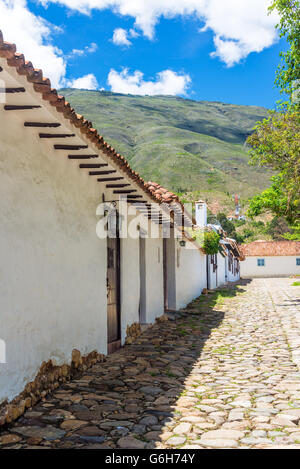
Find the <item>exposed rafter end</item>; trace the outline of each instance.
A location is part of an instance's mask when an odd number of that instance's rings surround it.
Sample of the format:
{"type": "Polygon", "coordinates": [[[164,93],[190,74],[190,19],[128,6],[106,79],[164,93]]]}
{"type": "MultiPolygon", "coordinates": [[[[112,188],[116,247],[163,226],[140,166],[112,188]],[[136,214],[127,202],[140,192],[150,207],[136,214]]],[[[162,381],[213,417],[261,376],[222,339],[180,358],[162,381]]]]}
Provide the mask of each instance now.
{"type": "Polygon", "coordinates": [[[50,139],[54,138],[57,139],[64,138],[68,138],[75,137],[75,134],[56,134],[40,133],[39,136],[42,139],[50,139]]]}
{"type": "Polygon", "coordinates": [[[68,155],[68,158],[71,160],[84,160],[98,158],[98,155],[94,155],[96,154],[92,155],[68,155]]]}
{"type": "Polygon", "coordinates": [[[8,111],[23,110],[27,110],[38,109],[42,107],[39,105],[5,105],[4,108],[4,110],[8,111]]]}
{"type": "Polygon", "coordinates": [[[89,174],[91,176],[106,175],[116,173],[116,170],[108,170],[106,171],[90,171],[89,174]]]}
{"type": "Polygon", "coordinates": [[[95,169],[103,167],[107,167],[109,165],[105,163],[97,163],[95,164],[80,164],[79,167],[81,169],[95,169]]]}
{"type": "Polygon", "coordinates": [[[59,123],[51,123],[33,122],[25,122],[24,125],[25,127],[48,128],[56,128],[61,126],[61,124],[59,123]]]}
{"type": "Polygon", "coordinates": [[[54,147],[55,150],[76,150],[87,149],[88,147],[88,145],[65,145],[55,144],[54,147]]]}
{"type": "Polygon", "coordinates": [[[20,93],[24,93],[26,91],[24,87],[18,87],[12,88],[8,87],[10,88],[0,88],[0,93],[9,94],[20,93]]]}

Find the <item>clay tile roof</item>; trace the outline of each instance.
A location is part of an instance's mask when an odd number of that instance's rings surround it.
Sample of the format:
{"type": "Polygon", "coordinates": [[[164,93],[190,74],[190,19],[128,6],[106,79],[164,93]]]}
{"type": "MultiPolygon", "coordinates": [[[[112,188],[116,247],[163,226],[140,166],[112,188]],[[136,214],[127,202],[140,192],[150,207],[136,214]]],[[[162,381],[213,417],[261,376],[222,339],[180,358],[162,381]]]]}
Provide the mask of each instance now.
{"type": "Polygon", "coordinates": [[[295,256],[300,255],[300,241],[268,241],[258,240],[246,245],[242,245],[241,249],[243,253],[246,257],[249,256],[295,256]]]}
{"type": "Polygon", "coordinates": [[[179,202],[180,204],[180,200],[178,196],[156,183],[151,181],[145,183],[145,185],[150,192],[154,195],[159,202],[170,203],[175,202],[179,202]]]}
{"type": "Polygon", "coordinates": [[[51,88],[51,83],[49,79],[43,77],[43,70],[34,69],[32,63],[25,60],[24,55],[16,52],[16,45],[4,41],[2,32],[0,29],[0,58],[7,59],[7,63],[9,67],[14,67],[18,74],[26,76],[28,82],[33,83],[33,87],[36,92],[41,94],[41,98],[49,103],[56,108],[58,112],[62,113],[65,118],[69,120],[93,143],[119,166],[127,175],[131,179],[149,196],[156,202],[161,203],[171,203],[174,201],[180,202],[178,197],[154,182],[146,183],[137,172],[133,171],[124,157],[115,151],[116,150],[104,141],[103,137],[98,134],[97,130],[92,127],[92,123],[76,112],[65,99],[63,96],[59,95],[56,89],[51,88]]]}

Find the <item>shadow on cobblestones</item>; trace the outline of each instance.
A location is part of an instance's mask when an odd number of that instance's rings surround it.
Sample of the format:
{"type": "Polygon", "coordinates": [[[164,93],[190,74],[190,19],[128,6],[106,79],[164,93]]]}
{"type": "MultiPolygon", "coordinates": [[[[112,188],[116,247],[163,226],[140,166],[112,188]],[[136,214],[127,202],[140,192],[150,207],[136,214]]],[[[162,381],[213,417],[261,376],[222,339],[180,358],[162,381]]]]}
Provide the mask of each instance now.
{"type": "MultiPolygon", "coordinates": [[[[168,314],[170,320],[158,322],[141,335],[133,345],[127,345],[120,351],[108,357],[105,363],[95,365],[83,375],[59,388],[43,402],[37,405],[16,422],[0,433],[0,448],[38,448],[42,447],[61,448],[147,448],[164,447],[164,440],[177,435],[168,433],[168,428],[174,427],[174,418],[176,421],[175,405],[179,398],[183,407],[191,405],[191,401],[186,395],[185,384],[213,329],[217,329],[223,320],[224,312],[220,309],[225,298],[232,297],[244,291],[243,287],[250,281],[244,280],[239,283],[210,293],[195,300],[184,309],[168,314]]],[[[199,373],[199,383],[194,385],[195,389],[200,386],[201,378],[199,373]]],[[[195,417],[201,413],[194,406],[195,417]]],[[[180,436],[178,442],[174,441],[177,447],[181,445],[180,436]]]]}

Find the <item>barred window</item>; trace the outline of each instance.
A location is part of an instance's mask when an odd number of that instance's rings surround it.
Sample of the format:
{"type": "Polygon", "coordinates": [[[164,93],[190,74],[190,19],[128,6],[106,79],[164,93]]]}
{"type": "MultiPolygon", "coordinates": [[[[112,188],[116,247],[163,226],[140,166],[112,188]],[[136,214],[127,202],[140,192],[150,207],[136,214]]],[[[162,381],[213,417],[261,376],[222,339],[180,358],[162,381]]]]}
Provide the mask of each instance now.
{"type": "Polygon", "coordinates": [[[265,259],[257,259],[257,265],[260,266],[265,266],[265,259]]]}

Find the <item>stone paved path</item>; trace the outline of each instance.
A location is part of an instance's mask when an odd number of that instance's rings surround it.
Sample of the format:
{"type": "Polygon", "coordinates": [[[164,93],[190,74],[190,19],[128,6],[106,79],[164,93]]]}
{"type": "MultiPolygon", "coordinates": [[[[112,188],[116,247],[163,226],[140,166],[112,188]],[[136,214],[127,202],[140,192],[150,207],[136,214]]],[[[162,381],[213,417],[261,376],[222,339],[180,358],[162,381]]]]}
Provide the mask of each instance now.
{"type": "Polygon", "coordinates": [[[14,424],[0,432],[0,448],[182,448],[300,448],[300,287],[291,287],[291,279],[256,279],[196,300],[188,308],[166,322],[160,322],[147,331],[132,345],[109,357],[105,363],[96,365],[80,378],[64,385],[51,396],[28,412],[14,424]]]}

